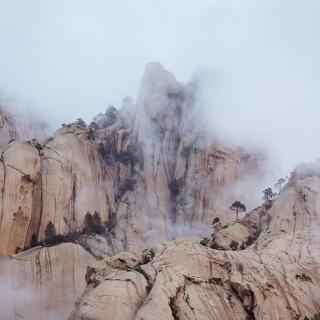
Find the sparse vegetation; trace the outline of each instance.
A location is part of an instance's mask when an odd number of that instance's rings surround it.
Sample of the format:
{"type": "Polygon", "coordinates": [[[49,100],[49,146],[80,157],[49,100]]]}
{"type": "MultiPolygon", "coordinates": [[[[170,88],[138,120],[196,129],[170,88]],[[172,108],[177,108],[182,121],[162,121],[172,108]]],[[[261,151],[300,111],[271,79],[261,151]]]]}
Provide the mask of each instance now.
{"type": "Polygon", "coordinates": [[[96,210],[92,216],[89,212],[85,215],[84,222],[84,232],[88,234],[102,234],[105,230],[101,222],[101,218],[98,212],[96,210]]]}
{"type": "Polygon", "coordinates": [[[266,188],[263,192],[264,196],[263,195],[263,200],[267,201],[265,202],[269,202],[273,199],[272,198],[277,194],[273,192],[272,188],[268,187],[270,188],[266,188]]]}
{"type": "Polygon", "coordinates": [[[245,212],[246,210],[246,206],[242,203],[240,201],[236,201],[228,208],[232,211],[235,211],[236,215],[236,221],[240,220],[239,219],[239,213],[241,212],[245,212]]]}
{"type": "Polygon", "coordinates": [[[57,235],[56,229],[52,221],[49,221],[45,230],[45,239],[44,243],[46,244],[53,245],[63,242],[63,236],[61,235],[57,235]]]}
{"type": "Polygon", "coordinates": [[[108,109],[106,110],[105,114],[105,118],[103,123],[103,127],[107,127],[113,124],[114,124],[117,119],[118,115],[118,111],[114,106],[110,105],[108,109]]]}
{"type": "Polygon", "coordinates": [[[209,244],[210,240],[206,237],[200,241],[200,244],[207,247],[209,244]]]}
{"type": "Polygon", "coordinates": [[[280,194],[282,187],[282,185],[287,181],[283,178],[280,178],[274,186],[277,190],[278,188],[278,194],[280,194]]]}
{"type": "Polygon", "coordinates": [[[217,223],[220,222],[220,218],[219,217],[215,217],[212,222],[212,226],[213,225],[217,223]]]}
{"type": "Polygon", "coordinates": [[[84,120],[80,118],[78,118],[76,122],[76,124],[82,127],[86,127],[86,124],[84,120]]]}
{"type": "Polygon", "coordinates": [[[38,245],[37,236],[34,232],[31,239],[30,246],[31,248],[37,246],[38,245]]]}
{"type": "Polygon", "coordinates": [[[239,244],[239,243],[233,240],[232,240],[229,245],[230,248],[235,251],[238,250],[239,244]]]}
{"type": "Polygon", "coordinates": [[[56,229],[53,223],[51,222],[53,221],[49,221],[49,223],[47,225],[45,232],[45,241],[48,242],[55,238],[56,236],[56,229]]]}

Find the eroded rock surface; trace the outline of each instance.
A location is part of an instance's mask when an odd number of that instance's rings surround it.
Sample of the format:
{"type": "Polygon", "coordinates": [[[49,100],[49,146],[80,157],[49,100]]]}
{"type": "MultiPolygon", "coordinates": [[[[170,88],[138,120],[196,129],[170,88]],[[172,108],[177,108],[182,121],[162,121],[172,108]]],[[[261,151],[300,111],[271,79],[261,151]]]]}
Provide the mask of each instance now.
{"type": "Polygon", "coordinates": [[[0,279],[1,285],[0,296],[1,304],[0,308],[1,314],[0,318],[4,320],[23,319],[51,320],[66,319],[72,310],[75,299],[79,297],[85,287],[85,271],[88,264],[94,262],[95,258],[86,251],[80,246],[72,243],[68,243],[50,247],[38,247],[15,255],[9,258],[0,258],[0,279]]]}
{"type": "MultiPolygon", "coordinates": [[[[195,104],[196,94],[196,83],[185,85],[176,81],[173,75],[157,63],[146,66],[136,104],[129,98],[125,98],[120,110],[111,107],[103,114],[98,115],[89,126],[80,119],[74,123],[64,125],[50,137],[43,138],[39,123],[20,118],[5,110],[0,111],[0,149],[2,153],[0,164],[0,256],[14,255],[10,263],[19,270],[18,287],[24,288],[22,282],[41,294],[42,300],[22,301],[18,309],[15,303],[7,306],[7,315],[18,317],[22,314],[25,319],[40,319],[42,311],[63,320],[66,310],[72,310],[74,300],[83,287],[80,277],[93,258],[102,258],[127,250],[140,250],[169,239],[186,234],[205,233],[209,230],[213,217],[219,216],[223,220],[230,218],[225,210],[233,199],[234,186],[244,180],[258,181],[264,174],[263,157],[238,149],[234,149],[224,146],[205,130],[200,121],[195,104]],[[87,213],[99,216],[99,229],[88,231],[87,213]],[[52,246],[62,241],[77,243],[52,246]],[[77,265],[77,276],[70,268],[77,265]],[[39,245],[46,247],[35,249],[28,249],[39,245]],[[54,312],[64,310],[60,316],[54,312]]],[[[145,300],[151,287],[150,279],[145,279],[144,273],[119,274],[116,268],[111,278],[122,286],[119,292],[128,291],[133,300],[102,287],[101,292],[108,292],[96,302],[102,305],[113,295],[120,295],[114,301],[123,306],[123,318],[128,318],[145,300]]],[[[151,257],[151,253],[130,258],[132,266],[151,257]]],[[[116,309],[110,317],[118,318],[120,310],[116,309]]],[[[90,309],[93,318],[100,316],[94,309],[90,309]]],[[[95,297],[101,294],[90,296],[90,304],[95,304],[95,297]]],[[[128,263],[126,253],[123,260],[128,263]]],[[[5,272],[3,268],[0,277],[5,272]]]]}
{"type": "MultiPolygon", "coordinates": [[[[239,149],[235,150],[225,147],[203,129],[195,107],[196,90],[194,84],[185,85],[176,81],[173,75],[154,62],[146,67],[136,105],[128,98],[124,99],[122,110],[109,108],[105,114],[97,116],[89,127],[81,120],[57,130],[53,136],[43,141],[13,141],[4,148],[0,165],[0,182],[2,186],[0,229],[0,255],[7,255],[31,246],[32,239],[40,242],[45,240],[45,231],[50,221],[60,235],[83,231],[86,214],[97,212],[108,235],[108,249],[115,253],[125,250],[141,249],[158,242],[190,232],[205,233],[214,216],[229,217],[225,209],[231,200],[234,185],[244,179],[257,180],[263,176],[262,158],[239,149]]],[[[15,139],[14,123],[2,113],[5,133],[4,140],[15,139]]]]}
{"type": "Polygon", "coordinates": [[[87,270],[87,288],[69,319],[97,320],[108,319],[181,319],[269,319],[317,319],[320,314],[320,239],[319,234],[320,212],[320,163],[307,167],[298,167],[287,185],[272,204],[268,203],[252,212],[239,223],[217,231],[224,234],[225,239],[234,240],[234,233],[226,230],[236,230],[240,225],[252,233],[259,225],[260,234],[254,242],[243,250],[212,249],[205,245],[200,244],[201,238],[184,238],[160,245],[140,253],[125,253],[99,261],[87,270]]]}

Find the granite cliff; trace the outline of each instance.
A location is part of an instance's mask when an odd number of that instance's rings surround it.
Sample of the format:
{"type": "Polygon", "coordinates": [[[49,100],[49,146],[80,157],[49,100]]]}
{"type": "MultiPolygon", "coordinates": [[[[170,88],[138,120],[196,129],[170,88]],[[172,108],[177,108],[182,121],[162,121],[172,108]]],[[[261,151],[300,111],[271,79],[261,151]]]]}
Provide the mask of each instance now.
{"type": "Polygon", "coordinates": [[[232,148],[225,145],[206,129],[197,108],[197,82],[179,83],[172,74],[155,62],[146,67],[136,102],[129,98],[125,98],[120,109],[109,107],[105,113],[97,115],[89,125],[80,119],[70,124],[64,124],[50,137],[46,137],[39,122],[31,122],[2,108],[0,115],[0,146],[2,154],[0,164],[0,280],[9,285],[13,293],[3,312],[6,319],[64,319],[123,319],[313,319],[319,312],[319,239],[317,232],[319,225],[318,191],[320,186],[318,164],[297,168],[286,186],[274,201],[263,204],[235,223],[228,209],[230,203],[240,196],[247,205],[251,196],[243,185],[247,186],[249,181],[254,191],[265,172],[264,157],[238,148],[232,148]],[[21,298],[18,292],[29,293],[32,299],[21,298]]]}

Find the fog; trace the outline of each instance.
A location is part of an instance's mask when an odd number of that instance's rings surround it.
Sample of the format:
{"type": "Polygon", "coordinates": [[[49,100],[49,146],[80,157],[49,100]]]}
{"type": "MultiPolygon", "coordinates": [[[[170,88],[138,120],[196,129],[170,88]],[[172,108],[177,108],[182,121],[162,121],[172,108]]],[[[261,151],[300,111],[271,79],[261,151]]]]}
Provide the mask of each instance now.
{"type": "Polygon", "coordinates": [[[131,1],[37,0],[0,0],[0,78],[1,100],[12,107],[27,108],[55,126],[81,117],[88,121],[110,104],[119,107],[123,97],[127,95],[136,97],[141,76],[145,65],[151,61],[159,61],[182,82],[187,82],[203,68],[207,70],[202,82],[203,88],[199,104],[213,128],[223,140],[250,148],[267,149],[279,165],[279,174],[287,174],[299,161],[311,161],[319,156],[318,143],[320,128],[318,124],[320,95],[319,84],[320,67],[319,58],[319,43],[320,23],[318,17],[320,1],[272,0],[213,1],[205,0],[148,1],[144,0],[131,1]]]}

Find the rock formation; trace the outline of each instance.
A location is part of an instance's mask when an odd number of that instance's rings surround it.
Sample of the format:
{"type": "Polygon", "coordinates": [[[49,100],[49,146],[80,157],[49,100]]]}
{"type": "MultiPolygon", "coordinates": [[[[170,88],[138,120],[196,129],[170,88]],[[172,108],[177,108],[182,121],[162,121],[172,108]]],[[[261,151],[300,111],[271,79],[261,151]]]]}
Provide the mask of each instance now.
{"type": "Polygon", "coordinates": [[[163,320],[168,319],[257,319],[261,320],[290,319],[318,319],[320,315],[320,239],[319,235],[320,217],[320,161],[316,164],[308,167],[298,167],[287,185],[275,200],[267,203],[252,212],[238,223],[222,228],[217,227],[210,242],[195,238],[184,238],[159,245],[151,249],[136,253],[127,252],[99,261],[88,269],[86,277],[87,288],[69,319],[95,320],[122,319],[159,319],[163,320]],[[236,240],[242,242],[241,248],[236,240]],[[228,241],[230,246],[226,248],[228,241]]]}
{"type": "MultiPolygon", "coordinates": [[[[19,300],[19,294],[7,304],[5,320],[21,317],[28,319],[66,319],[85,286],[84,277],[86,266],[92,264],[86,275],[87,287],[70,319],[305,319],[310,319],[320,312],[318,301],[319,275],[317,269],[319,262],[319,242],[316,236],[319,213],[317,200],[319,176],[317,167],[299,168],[274,202],[262,205],[237,223],[230,222],[233,218],[226,209],[235,199],[234,190],[249,179],[254,189],[264,174],[264,160],[262,156],[226,146],[205,129],[197,108],[197,83],[193,81],[186,85],[176,81],[173,75],[158,64],[152,63],[145,68],[137,101],[126,97],[120,110],[111,107],[103,114],[98,114],[89,126],[80,119],[74,123],[64,125],[50,137],[43,138],[41,125],[19,120],[4,108],[0,113],[0,146],[2,153],[0,164],[1,197],[0,202],[0,278],[14,284],[15,292],[31,292],[37,298],[30,301],[19,300]],[[205,239],[194,236],[209,234],[213,219],[214,234],[205,239]]],[[[244,189],[240,199],[249,207],[247,189],[244,189]]]]}
{"type": "MultiPolygon", "coordinates": [[[[75,124],[65,125],[50,138],[43,141],[13,141],[4,149],[0,166],[0,179],[2,187],[0,230],[0,255],[14,254],[17,250],[30,247],[32,238],[41,241],[45,240],[45,231],[50,220],[60,235],[83,231],[85,214],[97,212],[108,231],[110,246],[114,252],[145,247],[180,234],[185,230],[204,229],[209,225],[215,215],[222,215],[230,197],[230,191],[236,182],[244,178],[258,178],[263,174],[261,158],[241,150],[235,150],[225,147],[200,128],[196,117],[194,84],[184,85],[177,82],[172,75],[157,64],[151,64],[146,67],[136,105],[126,98],[120,111],[111,108],[103,115],[98,116],[89,127],[80,119],[75,124]]],[[[13,140],[14,125],[3,115],[7,136],[13,140]]]]}
{"type": "Polygon", "coordinates": [[[4,320],[19,319],[35,319],[39,320],[43,319],[50,320],[66,319],[72,310],[75,299],[79,297],[85,287],[85,282],[84,278],[87,265],[94,262],[95,258],[91,255],[79,245],[70,243],[66,243],[50,247],[37,247],[5,259],[0,259],[0,280],[1,284],[0,295],[1,304],[0,309],[1,314],[0,318],[4,320]]]}

